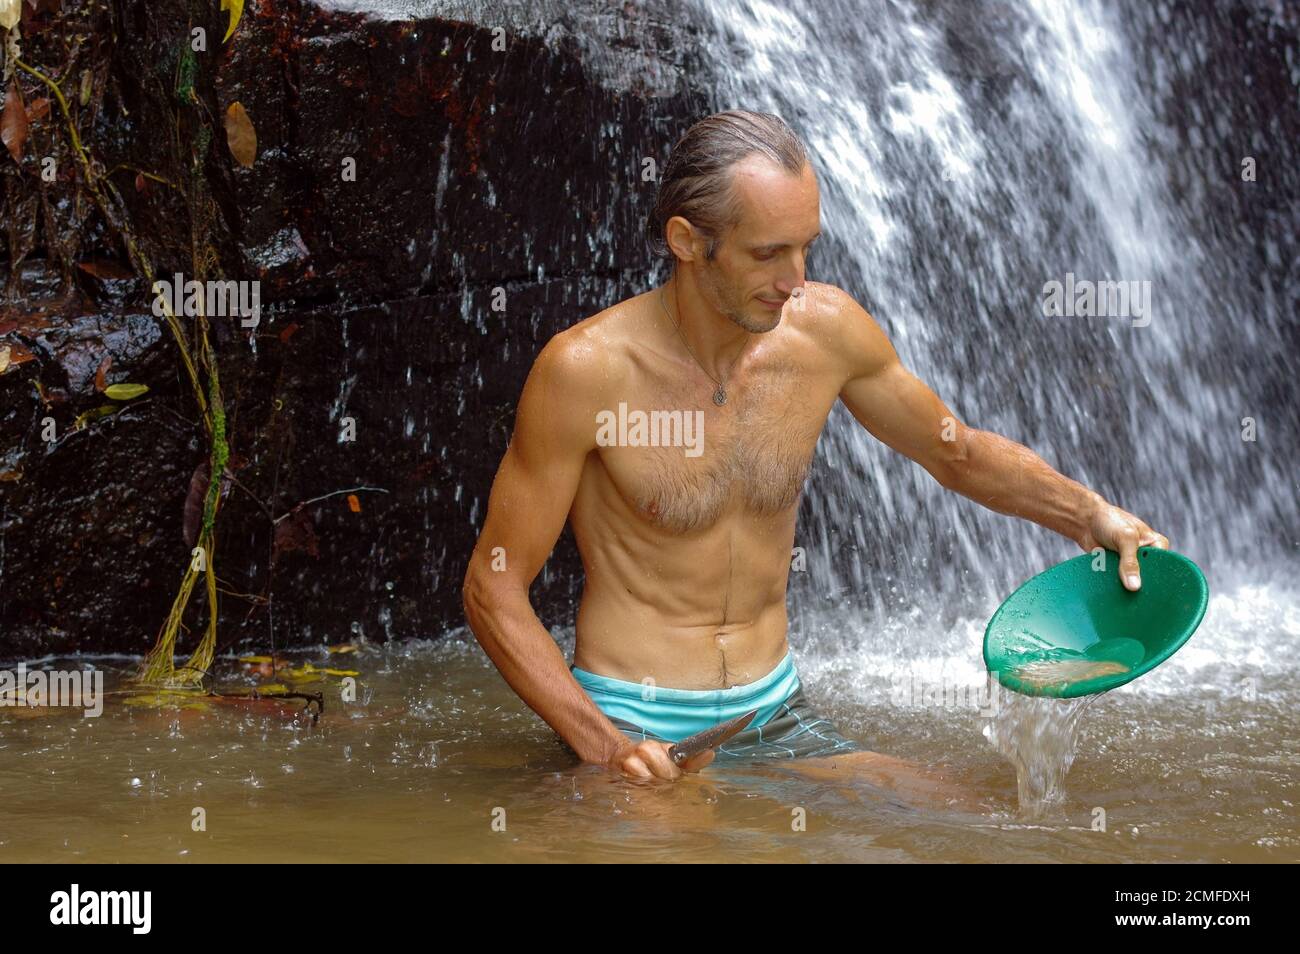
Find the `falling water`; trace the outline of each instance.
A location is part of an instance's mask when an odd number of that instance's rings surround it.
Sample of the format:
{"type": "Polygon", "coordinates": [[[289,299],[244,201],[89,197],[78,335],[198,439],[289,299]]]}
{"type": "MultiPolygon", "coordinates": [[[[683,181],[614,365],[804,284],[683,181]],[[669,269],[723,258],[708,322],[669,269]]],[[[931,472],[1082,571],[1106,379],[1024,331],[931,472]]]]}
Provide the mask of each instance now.
{"type": "Polygon", "coordinates": [[[1061,809],[1065,799],[1064,780],[1074,760],[1081,719],[1095,696],[1071,699],[1026,696],[1013,693],[1004,693],[994,714],[987,721],[982,733],[991,745],[1016,768],[1020,815],[1027,820],[1043,820],[1061,809]]]}
{"type": "MultiPolygon", "coordinates": [[[[1209,46],[1191,35],[1161,50],[1149,41],[1178,28],[1171,2],[1142,5],[1140,13],[1092,0],[1035,0],[1027,5],[919,0],[700,0],[699,17],[717,37],[718,106],[775,111],[808,141],[821,186],[823,248],[810,259],[809,277],[845,287],[879,320],[907,365],[966,422],[1025,443],[1058,469],[1152,523],[1207,571],[1213,591],[1229,590],[1224,606],[1254,605],[1269,623],[1248,632],[1215,623],[1216,602],[1191,651],[1130,689],[1167,697],[1191,677],[1205,697],[1233,697],[1243,669],[1229,660],[1240,641],[1252,641],[1266,660],[1245,679],[1265,680],[1287,672],[1298,604],[1293,588],[1262,568],[1270,559],[1293,565],[1298,513],[1293,479],[1296,415],[1278,413],[1284,372],[1260,372],[1262,353],[1284,346],[1289,315],[1268,281],[1275,241],[1296,248],[1294,221],[1256,250],[1206,223],[1185,182],[1187,169],[1169,120],[1180,84],[1196,85],[1208,68],[1209,46]],[[1069,273],[1081,279],[1150,282],[1150,319],[1044,317],[1043,285],[1069,273]],[[1242,441],[1242,418],[1263,415],[1274,429],[1268,448],[1242,441]]],[[[797,533],[811,569],[791,579],[792,640],[801,637],[806,671],[822,670],[835,698],[879,699],[891,678],[978,681],[982,623],[1016,583],[1078,550],[1037,527],[992,513],[943,490],[918,467],[874,442],[841,407],[824,435],[797,533]]],[[[986,737],[1017,766],[1021,809],[1035,815],[1059,804],[1086,703],[1019,698],[988,726],[986,737]]],[[[1192,143],[1234,142],[1230,108],[1209,115],[1193,104],[1186,119],[1192,143]]],[[[1233,154],[1220,189],[1240,188],[1233,154]]]]}
{"type": "MultiPolygon", "coordinates": [[[[1163,528],[1178,549],[1204,562],[1277,551],[1279,532],[1297,527],[1295,498],[1281,453],[1242,454],[1241,417],[1267,409],[1250,379],[1263,340],[1280,341],[1283,315],[1256,274],[1237,274],[1241,250],[1219,238],[1220,248],[1203,240],[1197,210],[1174,201],[1167,164],[1172,136],[1136,82],[1138,51],[1112,6],[1085,0],[1039,0],[1027,6],[898,0],[770,3],[765,0],[702,2],[718,35],[719,105],[771,110],[788,119],[808,140],[821,181],[823,226],[833,248],[811,261],[810,276],[849,289],[886,329],[904,361],[967,422],[1026,443],[1059,469],[1163,528]],[[1082,279],[1151,282],[1152,319],[1043,317],[1043,285],[1068,273],[1082,279]]],[[[1070,551],[1059,540],[1023,523],[979,509],[939,488],[920,468],[880,447],[840,408],[826,432],[800,534],[824,556],[821,593],[866,598],[876,613],[886,608],[880,583],[897,578],[951,599],[959,591],[982,603],[1070,551]]],[[[1162,67],[1165,89],[1200,68],[1207,50],[1198,45],[1162,67]]],[[[1203,119],[1211,131],[1229,121],[1221,115],[1203,119]]],[[[1155,4],[1153,15],[1168,18],[1167,4],[1155,4]]]]}

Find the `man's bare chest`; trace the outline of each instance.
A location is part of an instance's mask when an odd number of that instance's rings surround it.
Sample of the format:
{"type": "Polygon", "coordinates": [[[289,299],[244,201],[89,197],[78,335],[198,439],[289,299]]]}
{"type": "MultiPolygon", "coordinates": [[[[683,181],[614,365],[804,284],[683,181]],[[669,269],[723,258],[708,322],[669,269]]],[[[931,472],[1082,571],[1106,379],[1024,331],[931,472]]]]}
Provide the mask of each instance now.
{"type": "Polygon", "coordinates": [[[728,383],[728,402],[719,408],[710,400],[712,385],[702,378],[683,387],[650,380],[604,416],[605,432],[597,434],[601,463],[618,492],[635,512],[652,524],[668,532],[685,533],[709,528],[729,511],[737,508],[757,516],[774,516],[796,506],[833,396],[823,395],[809,377],[787,363],[759,368],[728,383]]]}

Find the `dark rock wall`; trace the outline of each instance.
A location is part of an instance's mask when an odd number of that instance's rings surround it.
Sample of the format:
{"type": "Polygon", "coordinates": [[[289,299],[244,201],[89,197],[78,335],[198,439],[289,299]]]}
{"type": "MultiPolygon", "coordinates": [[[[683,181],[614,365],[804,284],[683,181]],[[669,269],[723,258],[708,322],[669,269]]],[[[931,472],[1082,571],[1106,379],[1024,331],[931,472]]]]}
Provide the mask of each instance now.
{"type": "MultiPolygon", "coordinates": [[[[689,119],[709,110],[684,81],[691,36],[650,13],[637,14],[656,37],[654,86],[598,75],[571,43],[494,28],[495,21],[387,20],[295,2],[250,2],[230,44],[217,47],[225,19],[212,4],[114,3],[102,114],[86,144],[107,163],[137,166],[183,183],[200,173],[212,209],[154,181],[120,183],[131,220],[160,277],[191,273],[193,249],[211,248],[215,273],[261,281],[262,323],[251,333],[232,320],[213,319],[231,434],[233,484],[218,517],[216,566],[224,591],[220,606],[221,643],[275,644],[435,635],[463,622],[458,589],[527,367],[550,334],[645,287],[649,263],[640,235],[654,184],[642,181],[643,157],[661,162],[689,119]],[[196,56],[195,103],[169,122],[187,23],[207,25],[210,52],[196,56]],[[258,132],[258,159],[251,169],[233,163],[221,133],[220,116],[238,99],[258,132]],[[216,118],[217,134],[207,150],[188,109],[216,118]],[[339,440],[344,417],[355,420],[356,441],[339,440]],[[347,158],[355,160],[356,182],[342,176],[347,158]]],[[[150,313],[143,282],[74,270],[69,284],[38,240],[9,291],[0,336],[31,355],[0,377],[0,429],[7,480],[0,481],[0,654],[148,649],[174,595],[189,555],[181,520],[192,474],[209,453],[173,338],[150,313]],[[105,380],[147,384],[152,390],[126,410],[71,433],[76,416],[105,403],[94,377],[106,354],[113,358],[105,380]],[[39,424],[48,413],[57,421],[59,440],[43,442],[39,424]],[[44,406],[36,382],[58,403],[44,406]]],[[[578,562],[566,539],[534,593],[547,623],[569,623],[578,562]]],[[[122,248],[107,229],[95,228],[90,252],[128,274],[122,248]]],[[[207,611],[197,590],[186,623],[198,627],[207,611]]],[[[60,55],[32,38],[24,58],[60,55]]]]}

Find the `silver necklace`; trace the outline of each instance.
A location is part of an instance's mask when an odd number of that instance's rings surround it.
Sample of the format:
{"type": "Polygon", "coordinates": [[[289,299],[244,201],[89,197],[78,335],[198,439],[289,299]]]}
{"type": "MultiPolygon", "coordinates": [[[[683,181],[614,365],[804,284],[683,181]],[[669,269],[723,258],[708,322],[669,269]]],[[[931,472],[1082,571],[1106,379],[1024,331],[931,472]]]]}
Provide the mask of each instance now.
{"type": "MultiPolygon", "coordinates": [[[[725,405],[727,398],[724,383],[711,375],[695,355],[686,340],[680,328],[680,321],[674,321],[674,327],[685,348],[700,368],[716,385],[716,389],[713,395],[713,403],[717,406],[725,405]]],[[[661,305],[670,321],[673,321],[671,313],[667,310],[663,287],[661,287],[661,305]]]]}

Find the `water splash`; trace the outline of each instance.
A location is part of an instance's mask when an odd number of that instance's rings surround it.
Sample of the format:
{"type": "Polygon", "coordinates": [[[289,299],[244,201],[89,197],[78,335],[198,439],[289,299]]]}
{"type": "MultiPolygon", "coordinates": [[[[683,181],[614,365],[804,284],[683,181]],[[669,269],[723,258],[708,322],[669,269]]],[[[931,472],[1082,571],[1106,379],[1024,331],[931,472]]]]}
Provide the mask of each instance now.
{"type": "Polygon", "coordinates": [[[1017,775],[1018,800],[1021,817],[1036,821],[1061,814],[1065,799],[1064,780],[1074,760],[1081,718],[1096,696],[1065,700],[1048,697],[1034,697],[1016,693],[1002,693],[996,712],[987,720],[982,732],[990,744],[1015,767],[1017,775]]]}

